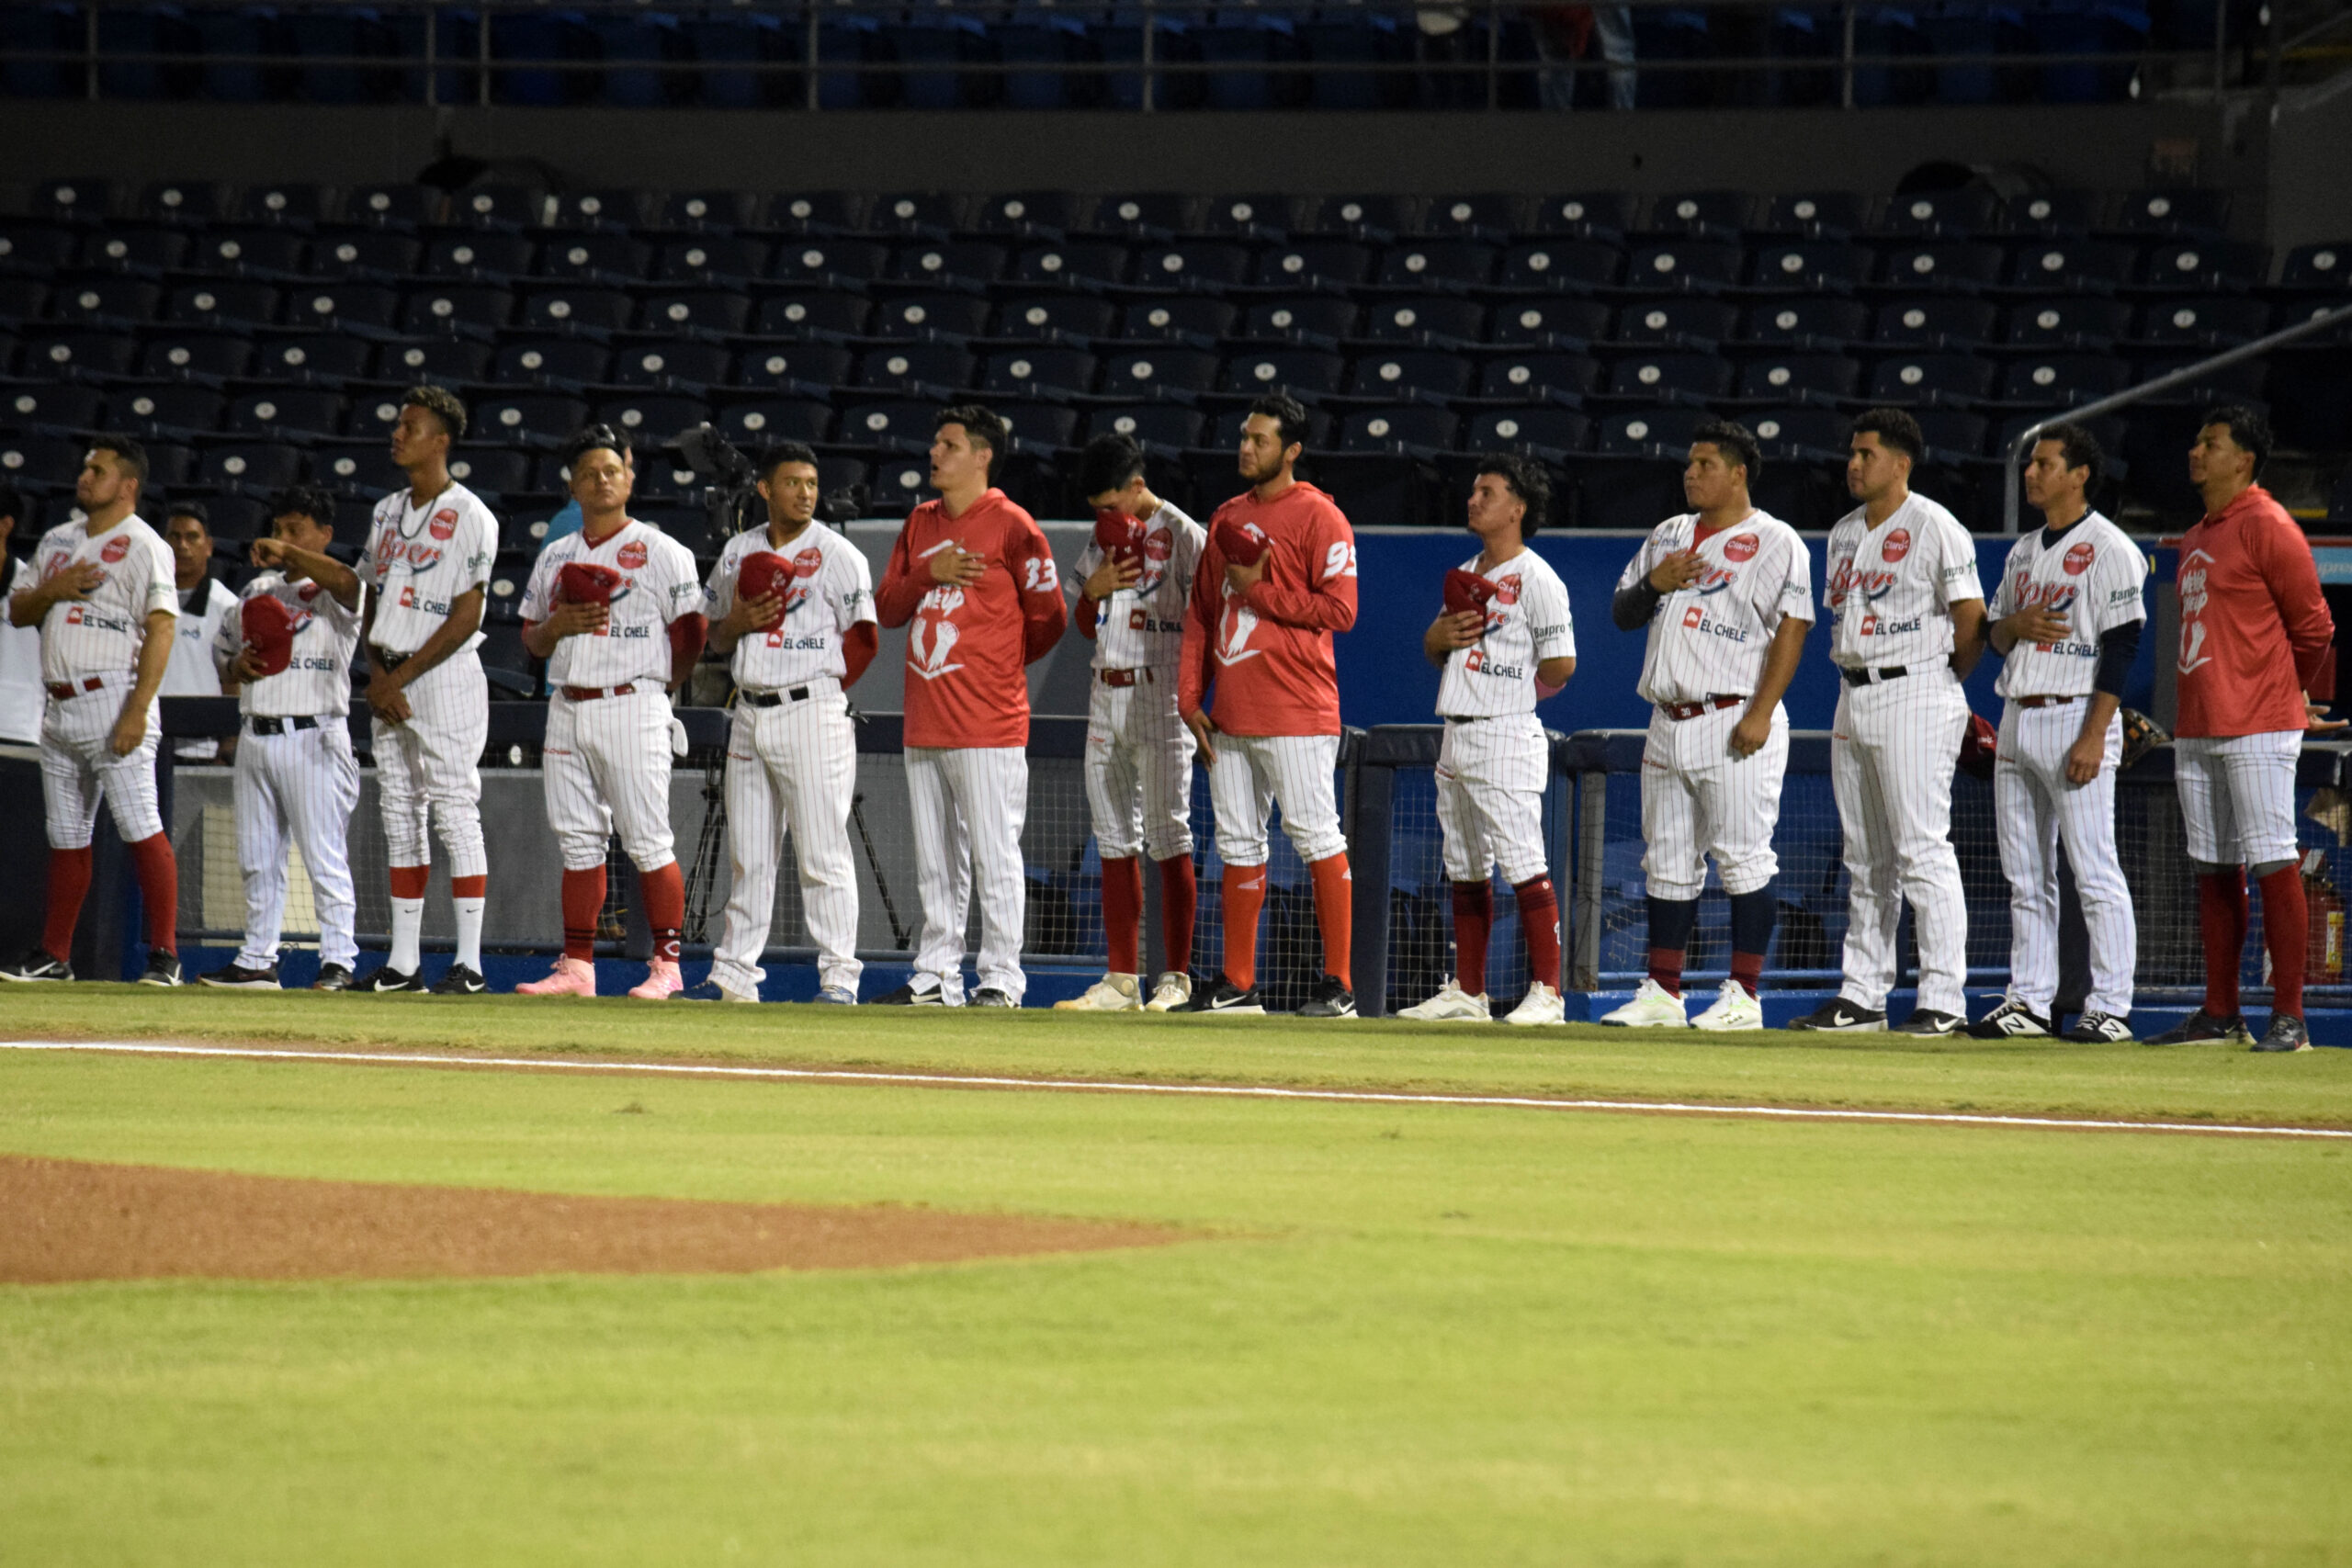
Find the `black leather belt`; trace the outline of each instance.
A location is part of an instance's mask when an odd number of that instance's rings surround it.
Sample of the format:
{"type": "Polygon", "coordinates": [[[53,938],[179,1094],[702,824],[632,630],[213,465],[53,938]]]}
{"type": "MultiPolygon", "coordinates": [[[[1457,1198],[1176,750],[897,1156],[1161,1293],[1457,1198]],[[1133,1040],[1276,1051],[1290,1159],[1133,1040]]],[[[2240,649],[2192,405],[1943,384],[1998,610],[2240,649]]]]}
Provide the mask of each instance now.
{"type": "Polygon", "coordinates": [[[305,716],[248,716],[245,722],[250,733],[259,736],[277,736],[291,731],[313,730],[319,728],[321,721],[317,717],[305,716]]]}
{"type": "Polygon", "coordinates": [[[2021,708],[2035,709],[2069,705],[2085,699],[2079,694],[2038,694],[2017,697],[2013,699],[2021,708]]]}
{"type": "Polygon", "coordinates": [[[1853,669],[1840,667],[1840,675],[1847,685],[1860,687],[1882,682],[1905,677],[1913,671],[1909,666],[1853,669]]]}
{"type": "Polygon", "coordinates": [[[810,687],[802,685],[778,692],[744,693],[741,700],[749,706],[771,708],[807,701],[812,694],[810,687]]]}

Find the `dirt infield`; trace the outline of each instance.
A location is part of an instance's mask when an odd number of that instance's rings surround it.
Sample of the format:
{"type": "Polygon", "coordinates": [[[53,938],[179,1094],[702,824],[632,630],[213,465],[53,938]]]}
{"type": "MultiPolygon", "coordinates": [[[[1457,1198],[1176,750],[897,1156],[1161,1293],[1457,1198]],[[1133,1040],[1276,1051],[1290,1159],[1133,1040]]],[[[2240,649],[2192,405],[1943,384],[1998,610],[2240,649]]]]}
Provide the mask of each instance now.
{"type": "Polygon", "coordinates": [[[506,1277],[550,1273],[741,1273],[776,1269],[865,1269],[1163,1245],[1184,1237],[1168,1227],[1125,1223],[942,1213],[890,1206],[838,1207],[542,1194],[518,1191],[288,1179],[0,1155],[0,1283],[41,1283],[180,1277],[260,1280],[506,1277]]]}

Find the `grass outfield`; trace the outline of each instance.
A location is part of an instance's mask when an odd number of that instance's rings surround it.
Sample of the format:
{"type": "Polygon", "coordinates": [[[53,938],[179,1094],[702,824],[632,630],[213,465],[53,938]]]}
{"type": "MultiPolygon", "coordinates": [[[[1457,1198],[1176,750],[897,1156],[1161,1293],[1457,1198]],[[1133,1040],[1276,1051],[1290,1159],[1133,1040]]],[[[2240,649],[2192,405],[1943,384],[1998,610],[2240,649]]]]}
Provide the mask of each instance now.
{"type": "MultiPolygon", "coordinates": [[[[829,1564],[2352,1562],[2352,1414],[2340,1395],[2352,1371],[2352,1148],[2291,1140],[875,1088],[0,1052],[0,1151],[266,1173],[609,1194],[851,1202],[1169,1221],[1203,1237],[1152,1250],[865,1272],[345,1284],[156,1283],[0,1288],[0,1561],[49,1564],[825,1562],[829,1564]]],[[[84,987],[6,992],[0,1035],[268,1039],[1107,1075],[2352,1122],[2352,1052],[2272,1060],[2231,1052],[1657,1038],[1261,1022],[893,1015],[512,1001],[220,997],[84,987]]]]}

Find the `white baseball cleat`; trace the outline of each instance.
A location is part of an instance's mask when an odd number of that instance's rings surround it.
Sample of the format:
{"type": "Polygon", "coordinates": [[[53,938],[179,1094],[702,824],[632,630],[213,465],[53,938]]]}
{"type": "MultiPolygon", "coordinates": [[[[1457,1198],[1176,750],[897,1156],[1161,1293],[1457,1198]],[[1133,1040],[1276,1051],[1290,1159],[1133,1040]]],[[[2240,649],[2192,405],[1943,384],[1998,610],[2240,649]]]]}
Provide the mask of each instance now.
{"type": "Polygon", "coordinates": [[[675,961],[656,960],[650,963],[648,978],[638,986],[630,988],[627,995],[639,999],[668,999],[684,988],[679,965],[675,961]]]}
{"type": "Polygon", "coordinates": [[[591,963],[565,956],[558,959],[550,974],[542,980],[517,985],[516,994],[531,996],[573,995],[592,997],[596,995],[594,968],[591,963]]]}
{"type": "Polygon", "coordinates": [[[1760,1001],[1750,994],[1737,980],[1726,978],[1714,1002],[1690,1021],[1692,1028],[1710,1031],[1750,1031],[1763,1029],[1760,1001]]]}
{"type": "Polygon", "coordinates": [[[1645,976],[1629,1002],[1607,1014],[1599,1021],[1607,1026],[1636,1028],[1683,1028],[1689,1023],[1683,998],[1668,992],[1655,979],[1645,976]]]}
{"type": "Polygon", "coordinates": [[[1142,1005],[1136,975],[1113,972],[1106,975],[1079,997],[1054,1003],[1055,1010],[1086,1010],[1114,1012],[1139,1010],[1142,1005]]]}
{"type": "Polygon", "coordinates": [[[1152,998],[1146,1005],[1146,1010],[1161,1013],[1175,1011],[1192,998],[1192,984],[1189,975],[1172,971],[1162,974],[1159,978],[1152,998]]]}
{"type": "Polygon", "coordinates": [[[1486,995],[1473,996],[1464,992],[1454,978],[1449,977],[1435,995],[1419,1004],[1400,1010],[1396,1016],[1401,1019],[1418,1021],[1491,1021],[1491,1011],[1486,995]]]}
{"type": "Polygon", "coordinates": [[[1563,1001],[1558,992],[1545,983],[1533,982],[1521,1002],[1503,1020],[1508,1024],[1528,1026],[1563,1023],[1564,1020],[1563,1001]]]}

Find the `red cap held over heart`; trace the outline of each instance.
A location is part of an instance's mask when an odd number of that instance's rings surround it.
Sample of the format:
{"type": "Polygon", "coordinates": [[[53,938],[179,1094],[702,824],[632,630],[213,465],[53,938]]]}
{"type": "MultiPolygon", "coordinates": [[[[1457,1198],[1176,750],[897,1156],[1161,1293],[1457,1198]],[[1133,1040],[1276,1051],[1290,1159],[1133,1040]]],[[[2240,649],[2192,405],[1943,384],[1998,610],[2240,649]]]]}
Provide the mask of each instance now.
{"type": "Polygon", "coordinates": [[[253,654],[259,679],[283,672],[290,664],[296,620],[295,612],[276,595],[263,593],[245,600],[241,610],[242,638],[244,648],[253,654]]]}

